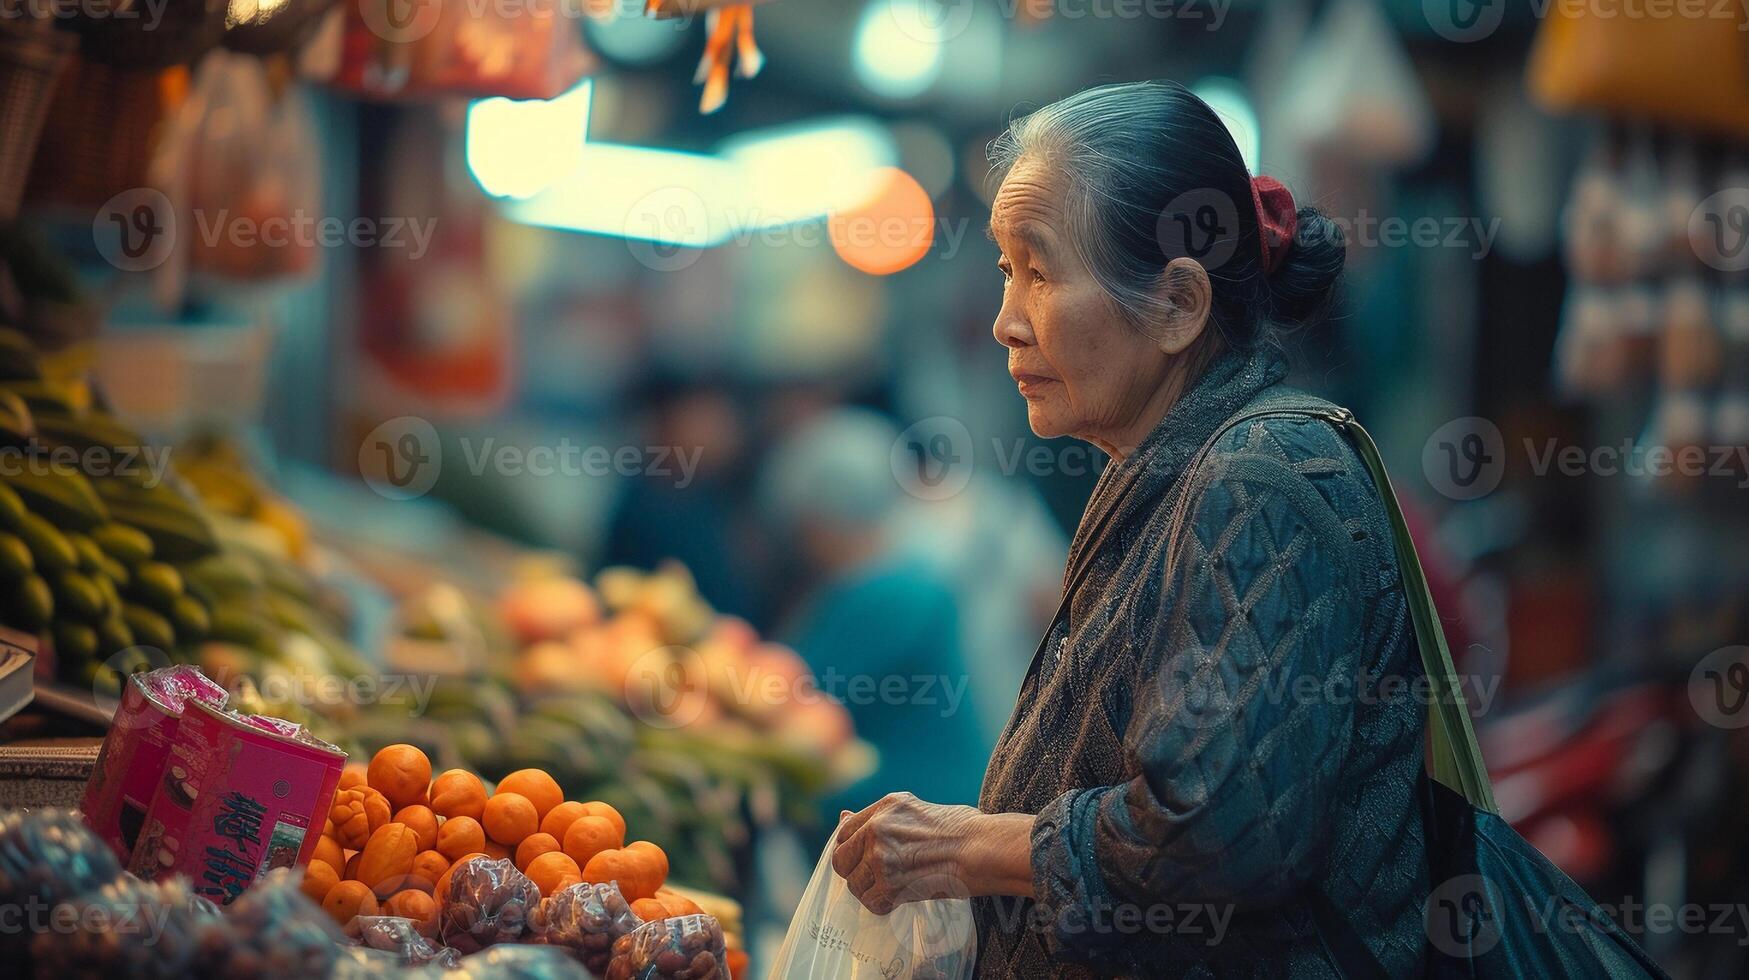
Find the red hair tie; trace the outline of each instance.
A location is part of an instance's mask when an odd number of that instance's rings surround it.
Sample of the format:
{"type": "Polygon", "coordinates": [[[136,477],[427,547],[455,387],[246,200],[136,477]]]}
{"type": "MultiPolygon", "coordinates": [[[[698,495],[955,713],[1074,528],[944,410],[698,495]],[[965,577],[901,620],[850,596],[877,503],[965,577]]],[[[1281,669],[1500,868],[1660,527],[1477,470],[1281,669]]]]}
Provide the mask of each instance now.
{"type": "Polygon", "coordinates": [[[1270,176],[1260,175],[1252,178],[1250,184],[1258,225],[1262,267],[1265,276],[1272,275],[1292,246],[1297,226],[1297,209],[1290,191],[1278,180],[1270,176]]]}

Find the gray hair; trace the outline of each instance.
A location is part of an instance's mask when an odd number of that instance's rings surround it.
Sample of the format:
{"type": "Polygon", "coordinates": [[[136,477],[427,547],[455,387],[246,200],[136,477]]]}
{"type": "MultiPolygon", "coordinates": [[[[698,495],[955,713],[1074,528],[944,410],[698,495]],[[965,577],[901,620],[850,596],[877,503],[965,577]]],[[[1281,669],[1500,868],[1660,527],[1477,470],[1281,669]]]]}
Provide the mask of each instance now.
{"type": "MultiPolygon", "coordinates": [[[[1215,261],[1201,260],[1214,288],[1213,321],[1229,343],[1243,348],[1271,340],[1260,327],[1267,321],[1296,322],[1311,318],[1328,301],[1342,266],[1341,235],[1334,235],[1335,248],[1296,246],[1273,277],[1263,273],[1249,171],[1229,131],[1209,106],[1182,86],[1168,81],[1103,85],[1074,94],[1014,120],[988,149],[994,172],[1001,176],[1024,158],[1049,163],[1066,181],[1064,205],[1069,243],[1125,317],[1142,328],[1173,312],[1159,292],[1166,263],[1185,252],[1163,238],[1164,218],[1178,208],[1180,197],[1194,191],[1214,202],[1227,241],[1215,261]]],[[[1301,209],[1300,224],[1322,220],[1313,209],[1301,209]]]]}

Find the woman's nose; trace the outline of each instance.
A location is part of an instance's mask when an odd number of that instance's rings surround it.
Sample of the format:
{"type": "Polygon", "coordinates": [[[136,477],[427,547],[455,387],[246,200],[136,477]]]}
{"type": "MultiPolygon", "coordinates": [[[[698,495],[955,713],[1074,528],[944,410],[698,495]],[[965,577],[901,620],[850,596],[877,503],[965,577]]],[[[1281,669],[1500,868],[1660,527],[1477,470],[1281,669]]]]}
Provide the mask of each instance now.
{"type": "Polygon", "coordinates": [[[1014,314],[1005,303],[993,324],[992,333],[996,340],[1005,347],[1010,349],[1028,346],[1032,343],[1032,333],[1030,327],[1023,318],[1014,314]]]}

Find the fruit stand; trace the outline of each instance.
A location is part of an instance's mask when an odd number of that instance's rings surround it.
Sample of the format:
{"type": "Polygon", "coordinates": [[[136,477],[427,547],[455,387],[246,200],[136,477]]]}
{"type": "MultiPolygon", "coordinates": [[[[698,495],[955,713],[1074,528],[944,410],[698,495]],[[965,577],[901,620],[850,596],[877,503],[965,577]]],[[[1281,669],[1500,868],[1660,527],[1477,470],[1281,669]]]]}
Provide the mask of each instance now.
{"type": "Polygon", "coordinates": [[[319,972],[516,966],[560,977],[578,964],[597,976],[741,977],[748,968],[738,902],[761,826],[811,820],[814,799],[866,772],[873,759],[839,704],[811,688],[801,659],[706,603],[683,566],[603,569],[588,583],[541,555],[501,546],[511,563],[487,576],[375,550],[355,563],[343,541],[268,485],[224,435],[208,432],[175,447],[174,464],[148,469],[155,448],[105,409],[86,376],[3,329],[0,407],[7,409],[16,461],[0,478],[0,574],[9,584],[0,630],[25,655],[37,702],[0,727],[0,792],[16,811],[0,829],[0,891],[102,915],[132,904],[163,908],[187,941],[150,950],[41,935],[20,956],[93,973],[124,965],[142,975],[178,975],[192,964],[245,963],[262,954],[319,972]],[[339,568],[370,580],[393,605],[385,626],[361,648],[339,568]],[[239,844],[216,864],[220,841],[195,842],[208,823],[239,844]],[[235,809],[202,811],[216,797],[236,801],[235,809]]]}

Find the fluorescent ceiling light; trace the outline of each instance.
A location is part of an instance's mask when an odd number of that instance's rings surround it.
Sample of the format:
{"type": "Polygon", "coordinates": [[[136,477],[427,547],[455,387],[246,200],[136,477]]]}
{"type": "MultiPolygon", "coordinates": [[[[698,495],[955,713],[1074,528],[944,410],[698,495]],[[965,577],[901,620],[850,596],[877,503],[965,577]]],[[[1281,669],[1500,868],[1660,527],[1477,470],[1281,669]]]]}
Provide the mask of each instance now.
{"type": "MultiPolygon", "coordinates": [[[[871,120],[852,115],[742,134],[724,142],[714,154],[687,153],[657,148],[593,142],[578,146],[562,174],[546,162],[525,172],[499,155],[484,158],[497,170],[482,175],[473,144],[477,130],[470,126],[469,161],[484,188],[540,186],[503,204],[505,216],[520,223],[689,247],[708,247],[762,230],[812,220],[861,203],[878,190],[879,169],[897,164],[894,143],[885,128],[871,120]]],[[[506,143],[530,148],[517,134],[504,133],[506,143]]],[[[516,121],[517,126],[530,125],[531,116],[516,121]]]]}
{"type": "Polygon", "coordinates": [[[593,82],[585,78],[578,86],[551,100],[515,100],[499,97],[476,100],[468,107],[465,138],[466,158],[471,173],[483,189],[496,197],[529,198],[577,169],[582,163],[590,113],[593,82]]]}

